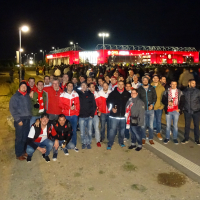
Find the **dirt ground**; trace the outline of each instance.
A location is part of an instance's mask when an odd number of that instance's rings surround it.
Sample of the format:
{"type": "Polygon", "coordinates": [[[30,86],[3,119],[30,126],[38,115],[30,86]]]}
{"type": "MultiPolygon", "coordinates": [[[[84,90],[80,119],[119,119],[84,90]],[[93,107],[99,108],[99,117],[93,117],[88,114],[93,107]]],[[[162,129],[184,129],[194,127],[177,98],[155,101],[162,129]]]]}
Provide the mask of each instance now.
{"type": "MultiPolygon", "coordinates": [[[[8,105],[9,98],[5,96],[0,96],[0,174],[0,200],[18,199],[27,200],[37,199],[44,200],[59,200],[63,199],[72,200],[131,200],[135,199],[142,200],[173,200],[188,199],[193,200],[200,199],[200,185],[186,177],[186,183],[179,187],[171,187],[163,185],[158,182],[158,178],[159,174],[172,172],[181,174],[184,178],[184,175],[160,159],[152,153],[144,148],[139,152],[132,150],[128,150],[127,147],[123,149],[119,146],[116,140],[111,152],[106,150],[106,144],[104,143],[101,148],[98,148],[93,138],[91,150],[81,150],[80,133],[78,132],[78,147],[80,150],[77,154],[74,150],[69,150],[69,156],[65,156],[63,152],[59,151],[57,162],[52,161],[47,164],[42,157],[40,152],[36,151],[33,156],[31,164],[24,161],[19,161],[15,159],[14,146],[14,142],[15,136],[14,132],[7,127],[6,119],[9,114],[8,105]]],[[[52,158],[52,151],[49,157],[52,158]]]]}

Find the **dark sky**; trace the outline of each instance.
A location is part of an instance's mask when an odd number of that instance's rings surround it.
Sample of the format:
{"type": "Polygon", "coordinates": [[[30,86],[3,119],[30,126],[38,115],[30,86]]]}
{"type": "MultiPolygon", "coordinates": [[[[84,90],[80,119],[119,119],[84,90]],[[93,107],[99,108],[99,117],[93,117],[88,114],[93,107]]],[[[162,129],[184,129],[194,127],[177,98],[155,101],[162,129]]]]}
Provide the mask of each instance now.
{"type": "Polygon", "coordinates": [[[102,38],[97,37],[100,31],[106,31],[110,33],[110,37],[105,40],[105,44],[119,44],[163,46],[193,46],[200,50],[200,5],[199,0],[184,0],[180,1],[176,0],[132,0],[128,1],[124,0],[91,0],[87,1],[69,0],[35,0],[17,1],[1,0],[0,7],[0,23],[1,27],[0,36],[0,59],[14,58],[19,42],[18,29],[21,25],[26,24],[30,26],[30,31],[22,35],[22,45],[26,53],[37,52],[41,57],[40,48],[49,52],[52,46],[63,48],[69,46],[69,41],[78,42],[81,47],[87,50],[94,50],[97,44],[102,43],[102,38]]]}

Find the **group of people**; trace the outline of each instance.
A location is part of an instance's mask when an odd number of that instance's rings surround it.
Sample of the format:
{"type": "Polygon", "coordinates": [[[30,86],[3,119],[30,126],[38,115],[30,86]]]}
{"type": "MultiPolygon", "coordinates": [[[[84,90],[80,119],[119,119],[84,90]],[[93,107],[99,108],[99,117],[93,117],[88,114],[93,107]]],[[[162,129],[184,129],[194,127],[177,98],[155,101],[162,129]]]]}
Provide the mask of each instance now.
{"type": "MultiPolygon", "coordinates": [[[[160,75],[156,70],[152,74],[146,73],[141,77],[139,73],[135,73],[134,69],[129,69],[127,74],[120,68],[116,68],[111,77],[107,70],[97,79],[91,75],[92,69],[88,69],[90,73],[78,77],[65,73],[61,76],[46,75],[43,81],[38,81],[35,85],[35,79],[30,77],[28,81],[24,81],[20,82],[18,91],[12,96],[9,105],[10,111],[14,119],[14,123],[16,135],[15,146],[15,151],[17,159],[31,161],[33,153],[37,150],[39,150],[46,162],[50,162],[49,153],[53,148],[53,160],[57,161],[58,151],[59,147],[63,150],[65,155],[69,155],[68,149],[73,149],[78,153],[77,142],[77,129],[80,129],[82,149],[91,149],[92,139],[94,134],[97,147],[101,147],[101,143],[107,138],[107,150],[111,150],[114,142],[115,137],[118,133],[118,142],[121,147],[125,147],[124,143],[131,137],[131,144],[128,148],[140,151],[148,138],[150,144],[154,146],[154,130],[159,140],[163,140],[161,129],[161,121],[163,109],[165,111],[166,119],[166,134],[163,142],[166,144],[170,141],[171,123],[173,119],[173,140],[174,144],[178,144],[178,120],[180,115],[184,112],[185,120],[185,135],[182,144],[188,143],[189,138],[191,119],[194,121],[194,129],[195,143],[199,145],[200,90],[196,88],[196,82],[193,76],[184,76],[184,83],[187,82],[187,86],[176,80],[167,80],[166,76],[160,75]],[[176,87],[180,85],[182,90],[176,87]]],[[[183,73],[188,72],[186,68],[183,73]]]]}

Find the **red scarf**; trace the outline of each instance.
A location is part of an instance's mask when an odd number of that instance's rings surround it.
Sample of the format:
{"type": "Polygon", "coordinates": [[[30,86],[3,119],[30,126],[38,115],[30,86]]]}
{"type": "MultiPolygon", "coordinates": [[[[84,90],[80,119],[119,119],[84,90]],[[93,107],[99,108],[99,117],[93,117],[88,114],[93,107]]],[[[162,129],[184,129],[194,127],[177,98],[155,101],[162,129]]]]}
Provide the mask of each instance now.
{"type": "Polygon", "coordinates": [[[176,110],[178,110],[178,89],[176,89],[175,93],[175,97],[172,97],[172,92],[171,87],[168,92],[168,102],[171,102],[173,99],[173,105],[171,106],[168,105],[167,113],[168,112],[172,112],[176,110]]]}
{"type": "Polygon", "coordinates": [[[131,110],[132,105],[133,107],[133,102],[130,102],[126,108],[125,114],[126,120],[126,129],[129,129],[130,128],[130,124],[131,110]]]}
{"type": "Polygon", "coordinates": [[[24,96],[27,94],[27,91],[23,92],[22,91],[18,89],[18,92],[24,96]]]}
{"type": "Polygon", "coordinates": [[[112,88],[116,86],[117,85],[117,81],[116,84],[112,85],[112,88]]]}
{"type": "Polygon", "coordinates": [[[30,87],[31,91],[37,92],[35,91],[37,91],[37,87],[34,85],[31,89],[31,87],[28,82],[28,80],[26,84],[28,84],[26,85],[30,87]]]}
{"type": "Polygon", "coordinates": [[[38,91],[38,89],[35,91],[38,93],[38,97],[39,109],[39,113],[45,112],[44,111],[44,107],[43,96],[43,91],[41,92],[38,91]]]}
{"type": "Polygon", "coordinates": [[[64,86],[63,84],[63,82],[61,85],[61,89],[64,90],[66,88],[67,82],[64,86]]]}
{"type": "Polygon", "coordinates": [[[125,92],[124,91],[124,87],[121,91],[118,87],[117,90],[119,93],[125,92]]]}

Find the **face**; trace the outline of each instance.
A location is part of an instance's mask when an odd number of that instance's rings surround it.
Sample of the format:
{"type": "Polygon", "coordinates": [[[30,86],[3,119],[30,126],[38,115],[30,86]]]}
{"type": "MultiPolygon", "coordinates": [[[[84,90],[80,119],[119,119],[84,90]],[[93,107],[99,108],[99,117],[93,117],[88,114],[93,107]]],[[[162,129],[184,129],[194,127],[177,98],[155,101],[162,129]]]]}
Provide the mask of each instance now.
{"type": "Polygon", "coordinates": [[[93,93],[95,91],[95,87],[94,84],[91,84],[89,88],[89,90],[93,93]]]}
{"type": "Polygon", "coordinates": [[[146,78],[144,78],[142,82],[144,86],[147,86],[148,84],[148,79],[146,78]]]}
{"type": "Polygon", "coordinates": [[[33,87],[35,83],[35,80],[33,79],[29,79],[28,84],[29,82],[30,87],[33,87]]]}
{"type": "Polygon", "coordinates": [[[59,82],[62,83],[63,81],[62,77],[58,77],[59,82]]]}
{"type": "Polygon", "coordinates": [[[68,84],[67,87],[67,91],[69,91],[69,92],[73,91],[73,85],[72,84],[68,84]]]}
{"type": "Polygon", "coordinates": [[[119,76],[118,72],[115,72],[114,75],[117,79],[119,76]]]}
{"type": "Polygon", "coordinates": [[[93,78],[93,83],[96,83],[97,82],[95,78],[93,78]]]}
{"type": "Polygon", "coordinates": [[[67,74],[63,75],[63,82],[68,82],[69,78],[67,74]]]}
{"type": "Polygon", "coordinates": [[[162,81],[160,82],[166,84],[166,78],[164,77],[162,77],[160,81],[162,81]]]}
{"type": "Polygon", "coordinates": [[[59,88],[59,81],[57,80],[53,80],[52,87],[53,85],[54,90],[58,90],[59,88]]]}
{"type": "Polygon", "coordinates": [[[191,88],[195,88],[196,86],[196,82],[194,81],[190,81],[189,84],[190,89],[191,88]]]}
{"type": "Polygon", "coordinates": [[[134,74],[134,73],[131,69],[129,72],[130,77],[131,76],[135,75],[134,74]]]}
{"type": "Polygon", "coordinates": [[[81,83],[81,89],[82,91],[86,91],[87,90],[87,86],[84,82],[82,85],[81,83]]]}
{"type": "Polygon", "coordinates": [[[49,121],[50,120],[46,117],[42,117],[44,118],[40,118],[41,125],[46,126],[49,121]]]}
{"type": "Polygon", "coordinates": [[[80,77],[80,81],[81,83],[85,81],[85,78],[84,77],[80,77]]]}
{"type": "Polygon", "coordinates": [[[108,90],[108,84],[104,83],[103,86],[103,90],[106,91],[108,90]]]}
{"type": "Polygon", "coordinates": [[[103,84],[103,80],[102,79],[98,79],[98,83],[101,87],[103,84]]]}
{"type": "Polygon", "coordinates": [[[45,77],[44,80],[45,85],[49,85],[50,80],[49,77],[45,77]]]}
{"type": "Polygon", "coordinates": [[[77,79],[75,78],[73,78],[72,81],[75,85],[77,83],[77,79]]]}
{"type": "Polygon", "coordinates": [[[176,89],[177,87],[177,82],[171,82],[171,87],[172,89],[176,89]]]}
{"type": "Polygon", "coordinates": [[[54,76],[51,75],[50,77],[50,81],[52,84],[54,76]]]}
{"type": "Polygon", "coordinates": [[[87,84],[92,83],[92,78],[87,78],[87,84]]]}
{"type": "Polygon", "coordinates": [[[126,90],[129,91],[131,90],[131,84],[126,84],[126,90]]]}
{"type": "Polygon", "coordinates": [[[125,78],[121,77],[120,76],[119,81],[124,81],[124,79],[125,78]]]}
{"type": "Polygon", "coordinates": [[[118,85],[118,87],[121,91],[124,87],[124,83],[123,82],[119,82],[118,85]]]}
{"type": "Polygon", "coordinates": [[[138,77],[136,76],[133,77],[134,83],[137,83],[138,81],[138,77]]]}
{"type": "Polygon", "coordinates": [[[37,87],[39,91],[42,91],[44,87],[44,84],[42,82],[38,82],[37,87]]]}
{"type": "Polygon", "coordinates": [[[65,117],[60,117],[58,120],[58,121],[61,126],[65,126],[64,125],[66,121],[65,117]]]}
{"type": "Polygon", "coordinates": [[[159,79],[156,75],[154,78],[153,76],[153,81],[154,83],[158,83],[159,81],[159,79]]]}
{"type": "Polygon", "coordinates": [[[131,95],[132,98],[136,98],[138,94],[135,90],[132,90],[131,95]]]}
{"type": "Polygon", "coordinates": [[[27,88],[28,87],[24,84],[22,84],[19,88],[20,91],[22,92],[26,92],[27,88]]]}
{"type": "Polygon", "coordinates": [[[108,84],[110,80],[109,76],[106,76],[105,79],[107,83],[108,81],[108,84]]]}
{"type": "Polygon", "coordinates": [[[114,85],[118,82],[117,81],[115,78],[111,78],[111,84],[114,85]]]}

